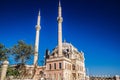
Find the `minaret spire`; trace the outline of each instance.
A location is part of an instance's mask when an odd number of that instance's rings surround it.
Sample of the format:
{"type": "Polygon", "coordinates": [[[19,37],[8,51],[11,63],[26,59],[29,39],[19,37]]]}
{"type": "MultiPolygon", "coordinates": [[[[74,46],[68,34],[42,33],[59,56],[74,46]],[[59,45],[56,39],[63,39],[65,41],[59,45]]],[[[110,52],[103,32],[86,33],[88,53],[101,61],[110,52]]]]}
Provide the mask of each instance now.
{"type": "Polygon", "coordinates": [[[40,11],[39,9],[38,16],[37,25],[40,25],[40,11]]]}
{"type": "Polygon", "coordinates": [[[59,7],[61,7],[61,3],[60,0],[59,1],[59,7]]]}
{"type": "Polygon", "coordinates": [[[59,0],[58,13],[57,22],[58,20],[58,53],[61,58],[62,55],[62,20],[63,22],[62,13],[62,9],[61,5],[60,0],[59,0]]]}
{"type": "Polygon", "coordinates": [[[41,19],[40,14],[40,10],[39,10],[37,22],[36,29],[36,33],[35,44],[34,57],[34,65],[37,65],[38,57],[38,53],[39,41],[40,29],[41,29],[40,22],[40,17],[41,19]]]}
{"type": "Polygon", "coordinates": [[[62,15],[62,9],[60,0],[59,0],[59,4],[58,11],[58,17],[59,17],[63,18],[61,17],[62,15]]]}

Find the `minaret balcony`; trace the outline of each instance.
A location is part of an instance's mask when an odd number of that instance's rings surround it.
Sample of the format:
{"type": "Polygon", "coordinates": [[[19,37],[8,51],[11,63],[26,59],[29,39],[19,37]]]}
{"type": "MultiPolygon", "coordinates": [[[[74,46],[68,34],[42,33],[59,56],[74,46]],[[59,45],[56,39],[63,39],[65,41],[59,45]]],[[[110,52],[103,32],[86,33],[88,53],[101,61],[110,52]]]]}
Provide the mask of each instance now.
{"type": "Polygon", "coordinates": [[[62,21],[63,23],[63,18],[61,17],[57,17],[57,21],[61,23],[62,21]]]}
{"type": "Polygon", "coordinates": [[[41,29],[40,25],[36,25],[36,30],[40,30],[41,29]]]}

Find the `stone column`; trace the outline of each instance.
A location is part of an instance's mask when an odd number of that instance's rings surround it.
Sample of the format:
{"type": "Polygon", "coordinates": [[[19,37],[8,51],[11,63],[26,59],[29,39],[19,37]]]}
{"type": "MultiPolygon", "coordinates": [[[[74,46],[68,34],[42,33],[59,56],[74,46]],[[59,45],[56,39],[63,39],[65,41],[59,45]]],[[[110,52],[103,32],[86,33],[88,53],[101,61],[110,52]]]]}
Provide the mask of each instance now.
{"type": "Polygon", "coordinates": [[[89,76],[87,76],[86,75],[85,80],[89,80],[89,76]]]}
{"type": "Polygon", "coordinates": [[[115,75],[115,80],[120,80],[120,79],[119,75],[115,75]]]}
{"type": "Polygon", "coordinates": [[[4,61],[2,65],[1,78],[0,80],[5,80],[7,70],[9,62],[8,61],[4,61]]]}

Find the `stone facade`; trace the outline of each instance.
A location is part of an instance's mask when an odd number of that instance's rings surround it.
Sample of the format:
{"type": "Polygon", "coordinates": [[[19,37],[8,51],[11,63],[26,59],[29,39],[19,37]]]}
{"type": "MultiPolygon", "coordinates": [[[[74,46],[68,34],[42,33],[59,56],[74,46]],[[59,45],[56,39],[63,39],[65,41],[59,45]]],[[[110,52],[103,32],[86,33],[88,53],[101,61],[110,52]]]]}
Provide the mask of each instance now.
{"type": "Polygon", "coordinates": [[[85,71],[84,58],[84,54],[83,52],[79,52],[72,44],[64,42],[63,44],[62,42],[62,55],[64,56],[59,57],[58,52],[58,47],[56,47],[50,55],[47,56],[49,56],[46,60],[46,77],[47,79],[58,80],[85,80],[85,75],[86,77],[85,71]]]}
{"type": "MultiPolygon", "coordinates": [[[[65,42],[63,42],[62,45],[62,55],[64,56],[59,56],[58,51],[58,47],[56,47],[51,53],[48,51],[46,52],[46,56],[45,60],[46,58],[45,62],[46,61],[44,66],[39,66],[37,67],[36,76],[36,80],[43,78],[47,79],[48,80],[85,80],[86,78],[85,66],[84,59],[85,61],[84,54],[82,51],[80,53],[72,44],[65,42]]],[[[34,67],[35,66],[27,66],[27,69],[30,71],[28,72],[32,74],[31,70],[32,72],[34,67]]]]}

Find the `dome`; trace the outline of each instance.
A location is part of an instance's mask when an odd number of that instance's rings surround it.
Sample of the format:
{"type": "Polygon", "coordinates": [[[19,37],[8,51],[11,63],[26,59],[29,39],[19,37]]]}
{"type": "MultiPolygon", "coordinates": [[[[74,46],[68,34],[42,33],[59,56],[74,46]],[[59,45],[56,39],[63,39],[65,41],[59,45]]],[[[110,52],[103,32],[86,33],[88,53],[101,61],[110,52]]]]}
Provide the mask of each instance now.
{"type": "MultiPolygon", "coordinates": [[[[70,43],[64,41],[62,44],[62,55],[67,58],[72,59],[83,59],[84,57],[83,53],[78,51],[77,48],[76,48],[70,43]]],[[[53,50],[51,54],[50,53],[49,58],[53,58],[58,56],[59,55],[58,52],[58,46],[56,46],[53,50]]]]}
{"type": "MultiPolygon", "coordinates": [[[[62,43],[62,48],[63,52],[78,52],[77,48],[75,48],[72,44],[65,41],[62,43]]],[[[52,53],[56,52],[56,54],[58,50],[58,46],[57,46],[53,49],[52,53]]]]}
{"type": "Polygon", "coordinates": [[[63,42],[62,45],[62,47],[72,47],[73,45],[71,43],[63,42]]]}

